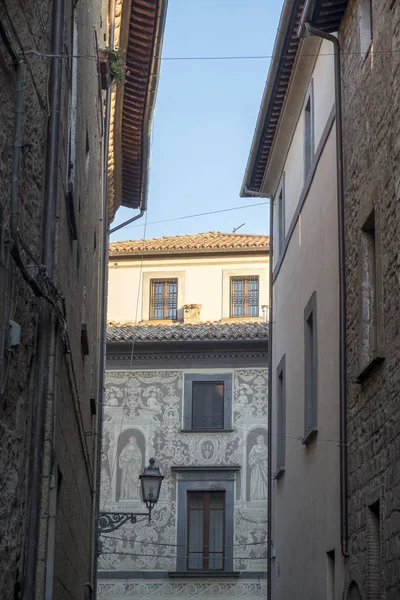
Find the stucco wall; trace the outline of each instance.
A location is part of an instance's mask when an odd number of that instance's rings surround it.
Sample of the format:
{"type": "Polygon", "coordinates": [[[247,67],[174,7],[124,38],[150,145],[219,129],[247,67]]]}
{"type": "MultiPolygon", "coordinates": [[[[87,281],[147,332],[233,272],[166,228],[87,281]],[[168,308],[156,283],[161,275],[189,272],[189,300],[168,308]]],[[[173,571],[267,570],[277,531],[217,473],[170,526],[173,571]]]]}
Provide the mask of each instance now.
{"type": "MultiPolygon", "coordinates": [[[[313,101],[314,150],[318,147],[328,118],[334,102],[333,56],[331,44],[324,40],[321,45],[311,74],[312,84],[308,81],[303,83],[303,101],[308,90],[311,89],[313,101]]],[[[285,159],[283,170],[285,174],[285,233],[287,234],[298,204],[305,180],[304,169],[304,103],[295,105],[287,105],[284,111],[294,112],[299,114],[296,126],[292,134],[290,146],[285,159]]],[[[307,56],[307,49],[304,49],[306,57],[300,57],[298,63],[297,70],[301,73],[303,62],[307,56]]],[[[278,231],[276,222],[274,222],[274,232],[278,231]]],[[[275,252],[274,263],[278,259],[275,252]]],[[[278,215],[275,210],[275,220],[278,215]]]]}
{"type": "Polygon", "coordinates": [[[333,115],[334,100],[332,47],[327,41],[321,44],[313,67],[307,54],[307,42],[304,42],[303,53],[299,58],[285,109],[287,115],[299,114],[285,161],[278,161],[286,139],[276,141],[271,162],[280,173],[268,172],[266,184],[279,180],[284,171],[285,193],[285,239],[282,253],[274,255],[273,303],[272,394],[273,426],[273,476],[277,471],[277,450],[280,440],[277,425],[278,406],[277,391],[277,367],[285,357],[285,469],[273,482],[273,499],[272,540],[274,551],[272,566],[273,597],[279,600],[290,600],[294,598],[324,598],[331,592],[339,600],[343,589],[343,565],[340,548],[339,494],[339,412],[338,393],[339,359],[338,340],[338,273],[336,160],[335,126],[333,115]],[[305,309],[315,293],[316,313],[313,326],[317,333],[317,435],[306,444],[302,444],[305,433],[305,309]],[[314,156],[309,174],[305,178],[304,163],[304,103],[307,93],[313,94],[313,138],[314,156]],[[328,552],[335,551],[335,592],[328,591],[328,552]]]}
{"type": "MultiPolygon", "coordinates": [[[[259,275],[259,294],[260,316],[262,316],[261,306],[268,303],[268,254],[264,256],[253,256],[235,257],[223,255],[216,257],[206,255],[193,258],[166,257],[162,259],[145,257],[142,266],[139,260],[109,260],[108,321],[127,322],[136,322],[149,319],[149,281],[151,277],[157,278],[178,276],[178,312],[183,304],[202,304],[200,316],[202,321],[211,321],[229,318],[229,298],[230,294],[229,283],[226,279],[228,275],[259,275]]],[[[183,316],[180,311],[178,318],[183,316]]]]}
{"type": "Polygon", "coordinates": [[[360,55],[359,1],[353,0],[350,4],[340,32],[343,56],[343,107],[344,127],[347,318],[349,503],[350,558],[347,573],[347,584],[354,578],[366,595],[373,575],[369,563],[367,525],[368,505],[380,499],[380,546],[378,553],[381,567],[378,582],[382,599],[398,598],[400,586],[399,506],[400,484],[399,454],[400,432],[399,425],[400,359],[399,310],[400,284],[399,277],[400,217],[400,54],[398,50],[400,42],[400,6],[398,2],[372,2],[373,48],[367,55],[360,55]],[[374,207],[376,212],[376,233],[378,266],[377,275],[382,292],[380,309],[382,320],[379,335],[381,341],[379,351],[385,358],[384,362],[360,384],[355,381],[360,372],[361,264],[361,225],[374,207]]]}
{"type": "MultiPolygon", "coordinates": [[[[341,583],[340,564],[339,489],[339,421],[338,386],[338,273],[336,195],[335,158],[335,129],[333,125],[313,181],[287,249],[285,258],[273,286],[274,302],[273,374],[273,419],[277,419],[276,370],[282,356],[286,355],[286,470],[273,485],[274,495],[273,542],[276,554],[273,566],[275,597],[280,600],[298,597],[323,598],[326,592],[326,553],[334,549],[336,553],[336,599],[340,598],[341,583]],[[301,443],[304,436],[305,386],[304,361],[304,310],[314,291],[316,292],[317,316],[318,372],[318,436],[306,446],[301,443]]],[[[275,421],[273,439],[277,439],[275,421]]],[[[273,452],[273,464],[276,464],[276,452],[273,452]]]]}
{"type": "Polygon", "coordinates": [[[153,371],[107,371],[101,494],[101,510],[143,510],[144,506],[140,501],[119,500],[121,473],[118,458],[129,436],[135,436],[141,452],[143,467],[154,455],[165,477],[159,502],[154,510],[151,524],[144,518],[134,525],[125,525],[116,532],[102,538],[102,553],[99,560],[99,599],[118,598],[117,590],[125,590],[128,598],[158,597],[162,598],[211,597],[227,598],[238,595],[254,598],[265,596],[265,580],[258,575],[266,570],[266,499],[250,500],[251,468],[248,461],[249,453],[256,442],[257,435],[267,436],[267,374],[266,369],[248,369],[167,370],[153,371]],[[234,534],[233,543],[234,569],[243,572],[240,582],[230,579],[220,581],[211,579],[172,580],[168,578],[168,571],[177,571],[177,555],[183,551],[177,546],[177,501],[179,473],[170,468],[207,466],[210,470],[225,467],[240,468],[232,473],[234,480],[234,534]],[[210,374],[223,373],[233,377],[233,431],[215,433],[181,432],[185,374],[200,373],[210,374]],[[141,572],[149,572],[149,577],[139,583],[141,572]],[[112,581],[105,579],[105,572],[114,573],[112,581]],[[253,572],[256,577],[246,579],[245,572],[253,572]],[[151,579],[158,572],[164,579],[151,579]]]}

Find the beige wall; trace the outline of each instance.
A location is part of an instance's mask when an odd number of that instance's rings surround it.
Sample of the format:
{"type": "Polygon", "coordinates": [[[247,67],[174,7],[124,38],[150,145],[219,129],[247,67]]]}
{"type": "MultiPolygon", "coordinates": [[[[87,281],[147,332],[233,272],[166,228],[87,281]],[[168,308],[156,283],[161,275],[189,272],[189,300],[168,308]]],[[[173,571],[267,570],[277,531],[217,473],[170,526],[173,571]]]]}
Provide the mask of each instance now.
{"type": "MultiPolygon", "coordinates": [[[[260,317],[262,316],[261,305],[268,305],[268,255],[228,256],[223,254],[219,256],[201,256],[189,258],[181,257],[145,258],[141,267],[140,261],[118,260],[110,259],[109,272],[108,321],[125,322],[138,322],[149,319],[149,291],[151,278],[178,277],[178,311],[185,304],[202,304],[201,321],[211,321],[229,318],[230,291],[229,277],[235,275],[259,275],[259,293],[260,317]]],[[[182,317],[182,310],[179,311],[178,318],[182,317]]]]}
{"type": "MultiPolygon", "coordinates": [[[[286,460],[283,474],[273,481],[273,507],[272,540],[275,557],[272,562],[274,598],[280,600],[331,598],[327,593],[327,553],[335,549],[335,600],[343,596],[343,563],[340,546],[339,477],[339,388],[338,338],[339,322],[338,298],[337,198],[335,126],[334,122],[327,138],[309,188],[305,185],[304,168],[304,99],[311,85],[308,74],[303,81],[303,100],[294,106],[286,106],[286,111],[298,110],[299,117],[286,158],[282,163],[280,173],[267,174],[267,178],[278,180],[285,171],[285,233],[292,231],[290,239],[286,238],[286,250],[274,274],[273,293],[272,400],[273,418],[273,475],[276,471],[277,417],[277,366],[285,354],[286,380],[286,460]],[[314,291],[317,299],[318,435],[306,445],[302,443],[305,429],[304,310],[314,291]],[[305,197],[301,207],[298,201],[305,197]]],[[[319,146],[334,103],[332,46],[323,42],[312,72],[314,103],[314,153],[319,146]]],[[[280,257],[274,257],[275,265],[280,257]]]]}
{"type": "MultiPolygon", "coordinates": [[[[334,102],[333,57],[331,45],[328,41],[323,41],[311,75],[312,85],[308,82],[303,82],[303,99],[305,99],[308,89],[312,87],[314,110],[314,149],[316,150],[320,142],[323,131],[334,102]]],[[[295,107],[288,105],[284,111],[291,112],[298,110],[299,116],[285,161],[284,167],[285,177],[285,233],[287,233],[292,219],[296,210],[304,184],[304,121],[303,116],[304,102],[295,107]]],[[[273,231],[277,231],[277,224],[275,220],[273,231]]],[[[274,257],[275,263],[278,258],[276,253],[274,257]]]]}

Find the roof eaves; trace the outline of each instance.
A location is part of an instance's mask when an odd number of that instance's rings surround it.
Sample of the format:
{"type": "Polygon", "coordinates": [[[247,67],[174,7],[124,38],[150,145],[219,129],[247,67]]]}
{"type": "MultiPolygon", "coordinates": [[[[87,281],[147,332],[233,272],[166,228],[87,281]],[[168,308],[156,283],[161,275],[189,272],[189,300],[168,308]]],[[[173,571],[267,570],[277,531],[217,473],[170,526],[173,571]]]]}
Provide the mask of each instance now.
{"type": "Polygon", "coordinates": [[[253,192],[260,193],[263,179],[266,168],[288,88],[300,41],[296,34],[298,23],[300,19],[304,4],[304,0],[285,0],[279,24],[270,67],[265,87],[249,156],[240,193],[240,197],[251,197],[253,192]]]}
{"type": "Polygon", "coordinates": [[[144,212],[147,206],[148,180],[151,126],[158,84],[162,46],[168,0],[117,0],[115,47],[119,47],[126,55],[126,63],[131,75],[124,86],[113,85],[111,96],[110,136],[108,159],[108,206],[109,222],[112,221],[118,208],[122,205],[131,208],[139,208],[144,212]]]}
{"type": "Polygon", "coordinates": [[[236,255],[241,254],[269,254],[269,245],[264,247],[243,247],[215,248],[211,248],[164,249],[151,249],[142,251],[122,250],[116,250],[110,249],[109,256],[112,257],[123,257],[131,259],[140,259],[144,256],[158,257],[180,255],[188,256],[209,255],[232,254],[236,255]]]}
{"type": "Polygon", "coordinates": [[[338,31],[346,10],[348,4],[348,0],[306,0],[298,31],[299,38],[307,35],[305,31],[305,23],[308,22],[318,29],[326,33],[330,33],[338,31]]]}

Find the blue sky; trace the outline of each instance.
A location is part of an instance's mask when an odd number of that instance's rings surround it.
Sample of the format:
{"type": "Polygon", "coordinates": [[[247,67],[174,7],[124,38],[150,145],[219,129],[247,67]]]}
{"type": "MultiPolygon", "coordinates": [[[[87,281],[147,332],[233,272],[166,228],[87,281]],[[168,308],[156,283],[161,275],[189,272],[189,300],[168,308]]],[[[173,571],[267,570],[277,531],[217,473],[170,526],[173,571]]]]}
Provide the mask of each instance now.
{"type": "MultiPolygon", "coordinates": [[[[243,223],[239,233],[268,233],[268,205],[254,207],[217,214],[155,224],[151,223],[189,215],[260,203],[263,199],[240,199],[239,193],[270,61],[269,59],[251,59],[247,60],[163,60],[153,123],[150,181],[148,203],[146,238],[213,231],[230,232],[243,223]]],[[[162,57],[271,56],[283,0],[169,0],[162,57]]],[[[139,222],[120,230],[111,236],[111,240],[140,239],[144,233],[144,217],[139,222]]],[[[121,207],[114,221],[114,226],[132,217],[136,213],[121,207]]]]}

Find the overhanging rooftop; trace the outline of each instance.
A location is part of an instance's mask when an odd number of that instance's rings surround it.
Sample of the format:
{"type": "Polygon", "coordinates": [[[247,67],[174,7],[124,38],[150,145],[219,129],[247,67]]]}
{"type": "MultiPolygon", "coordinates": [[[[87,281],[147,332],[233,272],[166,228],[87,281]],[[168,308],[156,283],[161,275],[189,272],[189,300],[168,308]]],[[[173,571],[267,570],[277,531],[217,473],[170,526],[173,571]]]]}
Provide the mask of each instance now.
{"type": "Polygon", "coordinates": [[[116,8],[114,45],[126,53],[126,65],[130,73],[125,84],[113,85],[111,97],[111,114],[108,165],[108,192],[109,222],[113,219],[116,211],[121,205],[129,208],[146,210],[147,202],[150,138],[152,120],[158,84],[163,35],[167,8],[167,0],[116,0],[116,8]]]}
{"type": "Polygon", "coordinates": [[[285,0],[280,20],[272,58],[258,117],[240,195],[244,197],[251,197],[253,192],[260,193],[278,128],[289,87],[300,44],[299,28],[305,22],[310,22],[316,27],[328,33],[338,30],[348,4],[346,0],[285,0]]]}

